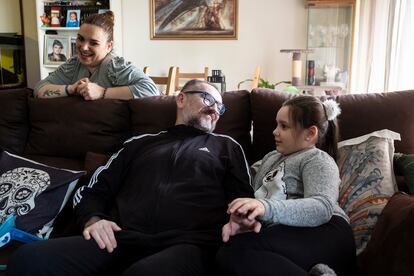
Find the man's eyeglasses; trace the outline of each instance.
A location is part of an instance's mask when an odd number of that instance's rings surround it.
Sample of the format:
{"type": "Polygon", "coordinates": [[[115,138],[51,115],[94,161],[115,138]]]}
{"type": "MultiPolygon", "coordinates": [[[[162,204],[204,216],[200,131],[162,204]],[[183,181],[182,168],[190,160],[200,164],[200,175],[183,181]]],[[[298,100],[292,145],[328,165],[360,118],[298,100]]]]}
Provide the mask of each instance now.
{"type": "Polygon", "coordinates": [[[186,91],[182,93],[191,94],[196,94],[200,95],[203,99],[204,104],[209,107],[211,107],[215,104],[217,104],[217,108],[219,116],[223,115],[226,110],[224,104],[217,101],[216,100],[212,95],[204,91],[186,91]]]}

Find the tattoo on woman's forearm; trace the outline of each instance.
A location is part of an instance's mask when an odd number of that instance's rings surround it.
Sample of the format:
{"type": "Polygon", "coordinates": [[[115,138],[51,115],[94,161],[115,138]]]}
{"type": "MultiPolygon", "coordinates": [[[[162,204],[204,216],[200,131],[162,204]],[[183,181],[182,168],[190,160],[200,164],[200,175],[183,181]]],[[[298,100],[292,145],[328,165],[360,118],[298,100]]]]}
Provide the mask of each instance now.
{"type": "Polygon", "coordinates": [[[48,90],[44,92],[44,96],[46,97],[50,97],[57,96],[61,95],[61,94],[60,90],[48,90]]]}

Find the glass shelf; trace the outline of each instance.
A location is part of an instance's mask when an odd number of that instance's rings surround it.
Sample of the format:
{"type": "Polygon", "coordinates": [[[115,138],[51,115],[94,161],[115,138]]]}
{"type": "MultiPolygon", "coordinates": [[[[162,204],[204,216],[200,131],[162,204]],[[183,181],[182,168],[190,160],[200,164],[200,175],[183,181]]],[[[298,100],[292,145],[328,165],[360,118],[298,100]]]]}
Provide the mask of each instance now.
{"type": "MultiPolygon", "coordinates": [[[[354,5],[343,6],[308,7],[307,45],[307,48],[314,51],[307,55],[307,61],[313,60],[314,64],[314,79],[316,85],[330,83],[341,84],[345,91],[349,88],[349,78],[351,67],[351,59],[352,49],[354,5]]],[[[307,77],[306,83],[310,84],[307,77]]]]}
{"type": "Polygon", "coordinates": [[[69,31],[79,30],[79,27],[41,27],[41,30],[46,30],[44,31],[51,30],[67,31],[69,31]]]}

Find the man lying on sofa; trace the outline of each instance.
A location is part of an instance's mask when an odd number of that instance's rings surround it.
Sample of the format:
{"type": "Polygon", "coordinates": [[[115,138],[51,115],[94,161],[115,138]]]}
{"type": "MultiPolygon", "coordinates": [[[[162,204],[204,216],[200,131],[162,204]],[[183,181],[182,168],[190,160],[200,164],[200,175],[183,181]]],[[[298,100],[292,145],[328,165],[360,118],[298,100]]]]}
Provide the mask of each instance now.
{"type": "Polygon", "coordinates": [[[253,197],[253,192],[250,183],[249,169],[241,146],[230,137],[212,133],[219,118],[225,110],[220,93],[210,84],[204,81],[192,80],[186,84],[176,98],[177,114],[175,126],[156,134],[149,134],[133,137],[124,143],[124,147],[112,156],[106,165],[97,169],[88,186],[81,187],[75,194],[74,205],[78,222],[83,226],[83,237],[79,236],[60,238],[26,244],[17,250],[10,260],[7,275],[192,275],[203,275],[214,259],[215,252],[221,241],[221,228],[228,219],[226,212],[227,204],[237,197],[253,197]]]}

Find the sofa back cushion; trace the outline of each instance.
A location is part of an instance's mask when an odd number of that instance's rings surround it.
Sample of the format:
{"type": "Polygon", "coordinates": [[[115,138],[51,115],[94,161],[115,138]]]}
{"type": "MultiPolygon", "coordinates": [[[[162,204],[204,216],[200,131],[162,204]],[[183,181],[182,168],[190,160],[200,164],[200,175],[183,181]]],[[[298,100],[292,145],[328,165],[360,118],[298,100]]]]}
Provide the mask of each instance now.
{"type": "MultiPolygon", "coordinates": [[[[131,131],[133,135],[138,135],[146,133],[156,133],[174,125],[176,116],[176,110],[175,97],[167,96],[157,96],[153,97],[149,97],[136,99],[128,101],[131,114],[131,131]]],[[[247,155],[250,151],[251,138],[250,133],[251,126],[250,113],[250,96],[248,91],[236,91],[234,92],[227,92],[223,94],[223,101],[226,106],[227,110],[219,120],[216,128],[215,133],[229,135],[241,144],[247,155]]]]}
{"type": "Polygon", "coordinates": [[[28,102],[31,127],[29,138],[25,151],[26,155],[45,155],[58,157],[75,158],[84,158],[86,152],[91,151],[99,153],[112,153],[119,149],[124,141],[130,136],[129,126],[130,124],[130,115],[127,101],[104,99],[106,100],[86,101],[79,97],[63,97],[65,98],[45,99],[39,99],[29,98],[28,102]]]}
{"type": "Polygon", "coordinates": [[[151,97],[147,97],[134,99],[129,101],[129,106],[131,117],[131,131],[133,136],[149,133],[157,133],[169,127],[174,126],[176,117],[176,110],[175,97],[167,96],[155,96],[151,97]]]}
{"type": "Polygon", "coordinates": [[[279,92],[269,89],[254,89],[251,93],[251,111],[253,130],[252,161],[253,162],[260,160],[269,152],[275,149],[275,141],[272,133],[276,126],[276,122],[275,120],[277,112],[281,107],[283,102],[291,97],[291,94],[279,92]]]}
{"type": "Polygon", "coordinates": [[[11,89],[4,91],[0,91],[0,147],[12,153],[19,154],[23,152],[26,142],[29,128],[28,123],[27,98],[32,92],[28,89],[11,89]]]}
{"type": "Polygon", "coordinates": [[[395,152],[410,153],[414,153],[414,118],[413,113],[414,91],[401,91],[399,92],[380,93],[368,94],[354,94],[337,96],[336,100],[338,101],[343,111],[339,118],[339,123],[341,134],[343,140],[363,135],[381,129],[388,129],[401,134],[401,141],[395,141],[395,152]]]}
{"type": "Polygon", "coordinates": [[[250,100],[250,93],[244,89],[240,91],[236,91],[228,92],[224,93],[223,98],[223,102],[226,107],[226,111],[220,119],[217,124],[216,128],[215,133],[224,134],[229,136],[235,139],[243,148],[247,157],[250,161],[251,151],[251,123],[250,100]]]}
{"type": "MultiPolygon", "coordinates": [[[[369,94],[354,94],[335,96],[333,97],[340,105],[342,112],[338,119],[339,127],[341,135],[341,140],[348,139],[367,134],[374,131],[382,129],[388,129],[401,134],[401,141],[395,141],[395,152],[414,153],[414,116],[412,116],[412,104],[414,101],[414,91],[401,91],[396,92],[369,94]]],[[[253,130],[253,161],[259,160],[267,153],[275,148],[274,140],[272,132],[276,126],[275,117],[283,102],[294,96],[290,94],[268,89],[254,89],[251,94],[253,130]]],[[[320,98],[325,99],[326,95],[320,98]]]]}

